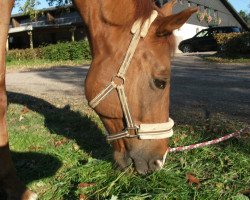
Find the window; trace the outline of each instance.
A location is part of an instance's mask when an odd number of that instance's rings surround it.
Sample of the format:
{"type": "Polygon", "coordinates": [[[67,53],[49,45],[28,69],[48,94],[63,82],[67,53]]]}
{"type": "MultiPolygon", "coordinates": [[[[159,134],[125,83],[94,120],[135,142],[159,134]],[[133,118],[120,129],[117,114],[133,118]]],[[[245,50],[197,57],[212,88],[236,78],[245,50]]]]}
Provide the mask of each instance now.
{"type": "Polygon", "coordinates": [[[208,36],[208,31],[206,30],[204,30],[202,31],[195,36],[197,37],[203,37],[208,36]]]}

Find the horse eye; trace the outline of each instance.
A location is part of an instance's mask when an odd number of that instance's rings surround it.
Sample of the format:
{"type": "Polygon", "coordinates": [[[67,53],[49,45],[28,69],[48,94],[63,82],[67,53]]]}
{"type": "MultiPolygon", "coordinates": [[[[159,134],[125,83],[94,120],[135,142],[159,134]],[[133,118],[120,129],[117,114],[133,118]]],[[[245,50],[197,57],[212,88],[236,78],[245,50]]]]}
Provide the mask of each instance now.
{"type": "Polygon", "coordinates": [[[164,80],[157,79],[153,79],[153,81],[156,87],[160,89],[164,89],[166,86],[167,82],[164,80]]]}

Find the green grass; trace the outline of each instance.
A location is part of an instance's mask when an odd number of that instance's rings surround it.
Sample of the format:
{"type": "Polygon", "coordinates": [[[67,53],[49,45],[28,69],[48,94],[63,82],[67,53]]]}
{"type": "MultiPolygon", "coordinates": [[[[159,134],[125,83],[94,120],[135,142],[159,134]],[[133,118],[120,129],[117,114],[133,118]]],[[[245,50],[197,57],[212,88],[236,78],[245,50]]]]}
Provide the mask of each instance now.
{"type": "MultiPolygon", "coordinates": [[[[85,104],[58,107],[44,100],[30,96],[16,93],[9,93],[8,122],[10,137],[10,145],[13,152],[14,161],[20,177],[28,186],[38,194],[41,200],[73,200],[86,197],[90,199],[109,199],[113,198],[134,200],[151,199],[157,200],[172,199],[188,199],[213,200],[221,199],[244,200],[249,198],[240,193],[250,188],[250,146],[249,137],[240,139],[235,138],[217,145],[189,151],[169,154],[167,158],[167,163],[163,169],[148,176],[141,176],[135,173],[129,168],[123,172],[116,170],[112,163],[112,148],[105,142],[104,129],[98,117],[85,104]],[[201,184],[200,188],[196,188],[196,184],[188,185],[186,178],[186,173],[191,173],[200,180],[201,184]],[[84,188],[79,183],[92,183],[95,184],[84,188]],[[31,110],[26,113],[22,112],[26,106],[31,110]]],[[[171,141],[171,146],[177,146],[191,144],[220,136],[231,132],[244,126],[244,124],[237,122],[230,122],[220,116],[215,117],[207,121],[201,119],[194,125],[175,125],[175,134],[171,141]]]]}
{"type": "Polygon", "coordinates": [[[27,71],[36,69],[47,68],[55,67],[64,65],[72,66],[85,64],[89,64],[91,62],[89,61],[78,60],[58,61],[53,61],[42,59],[38,59],[32,60],[32,59],[30,60],[15,60],[7,61],[6,65],[8,71],[27,71]]]}
{"type": "Polygon", "coordinates": [[[217,53],[213,55],[205,56],[203,57],[204,59],[211,62],[226,63],[250,63],[250,55],[239,55],[237,54],[231,55],[219,53],[217,53]]]}

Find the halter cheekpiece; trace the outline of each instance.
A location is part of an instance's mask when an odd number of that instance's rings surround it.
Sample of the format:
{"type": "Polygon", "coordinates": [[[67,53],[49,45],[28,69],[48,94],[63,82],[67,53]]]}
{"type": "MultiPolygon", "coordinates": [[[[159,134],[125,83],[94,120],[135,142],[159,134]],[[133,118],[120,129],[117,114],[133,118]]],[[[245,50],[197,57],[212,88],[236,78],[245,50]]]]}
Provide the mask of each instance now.
{"type": "Polygon", "coordinates": [[[157,11],[154,10],[149,18],[142,23],[141,20],[137,20],[133,25],[131,31],[133,35],[129,46],[123,61],[118,72],[118,74],[113,77],[111,81],[94,99],[89,102],[90,107],[94,108],[104,99],[115,89],[117,90],[120,101],[127,126],[125,130],[117,134],[107,135],[107,140],[111,141],[123,138],[128,138],[149,139],[162,139],[171,137],[173,135],[173,131],[172,127],[174,126],[174,122],[170,117],[168,122],[163,123],[145,124],[141,124],[139,125],[135,124],[131,115],[128,105],[124,87],[125,83],[125,76],[132,59],[137,46],[141,37],[145,37],[147,34],[150,26],[156,18],[158,14],[157,11]]]}

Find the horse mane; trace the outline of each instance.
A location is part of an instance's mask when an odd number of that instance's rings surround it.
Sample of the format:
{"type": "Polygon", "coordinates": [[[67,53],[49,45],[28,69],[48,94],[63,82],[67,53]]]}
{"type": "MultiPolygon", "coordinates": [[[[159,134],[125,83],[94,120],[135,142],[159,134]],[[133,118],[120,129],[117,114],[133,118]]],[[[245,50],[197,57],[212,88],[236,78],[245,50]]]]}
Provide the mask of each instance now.
{"type": "Polygon", "coordinates": [[[143,21],[149,17],[150,17],[151,14],[155,7],[153,0],[134,0],[135,8],[135,10],[134,21],[140,18],[140,19],[144,20],[143,21]]]}
{"type": "Polygon", "coordinates": [[[146,20],[151,14],[154,8],[156,7],[153,1],[154,0],[115,0],[117,1],[111,0],[105,0],[101,1],[100,0],[101,6],[101,16],[106,23],[119,26],[130,25],[132,24],[138,19],[146,20]]]}

